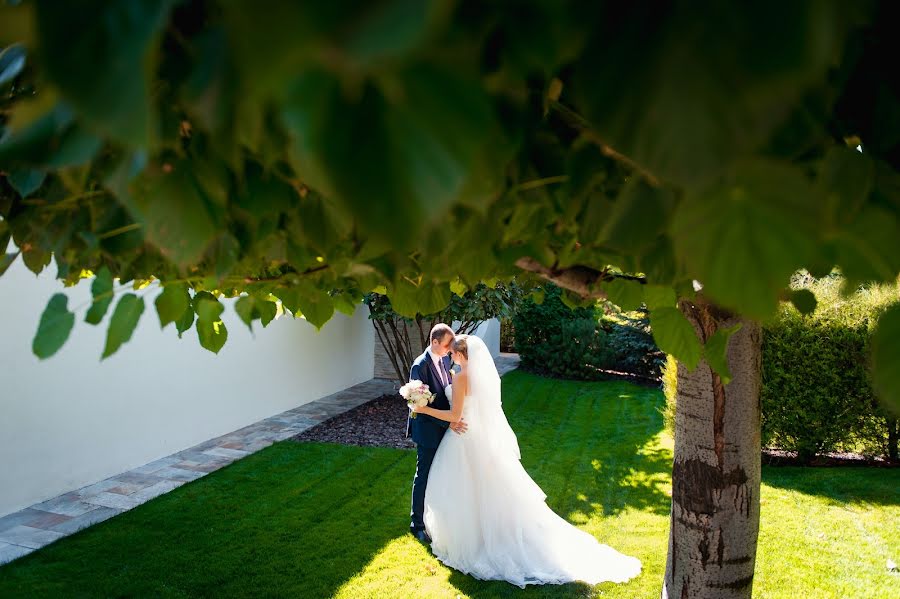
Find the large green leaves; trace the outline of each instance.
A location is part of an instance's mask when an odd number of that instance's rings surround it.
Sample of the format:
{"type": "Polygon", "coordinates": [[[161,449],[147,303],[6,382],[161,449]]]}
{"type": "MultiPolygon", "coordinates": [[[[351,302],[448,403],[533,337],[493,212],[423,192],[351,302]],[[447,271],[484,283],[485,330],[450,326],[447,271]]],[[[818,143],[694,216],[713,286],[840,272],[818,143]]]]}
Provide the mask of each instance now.
{"type": "Polygon", "coordinates": [[[94,127],[110,137],[133,146],[147,146],[151,136],[150,98],[148,81],[152,70],[151,58],[153,41],[164,24],[172,2],[165,0],[97,0],[75,3],[38,0],[36,4],[37,27],[48,73],[65,96],[94,127]]]}
{"type": "Polygon", "coordinates": [[[113,279],[108,267],[102,266],[91,285],[92,303],[85,317],[85,322],[96,325],[101,321],[113,299],[113,279]]]}
{"type": "Polygon", "coordinates": [[[196,327],[201,346],[214,353],[218,353],[224,345],[228,336],[227,328],[221,318],[224,307],[215,296],[208,292],[204,291],[196,294],[193,300],[193,308],[197,315],[196,327]]]}
{"type": "Polygon", "coordinates": [[[117,351],[125,342],[129,341],[145,308],[143,299],[132,293],[127,293],[121,297],[117,303],[110,321],[107,333],[106,342],[101,359],[105,359],[117,351]]]}
{"type": "Polygon", "coordinates": [[[644,296],[642,286],[638,281],[622,278],[616,278],[611,281],[607,282],[603,286],[609,300],[621,308],[622,310],[629,311],[638,309],[643,301],[644,296]]]}
{"type": "Polygon", "coordinates": [[[749,163],[740,166],[725,179],[701,191],[687,194],[678,207],[671,223],[672,236],[677,254],[704,287],[704,291],[719,303],[751,317],[765,318],[774,312],[782,289],[793,272],[807,263],[814,254],[818,234],[815,216],[820,205],[818,198],[801,172],[781,165],[769,163],[749,163]]]}
{"type": "Polygon", "coordinates": [[[403,316],[410,318],[415,318],[417,314],[430,314],[439,312],[450,303],[451,292],[448,284],[435,284],[427,282],[414,283],[404,279],[394,285],[388,294],[394,311],[403,316]]]}
{"type": "Polygon", "coordinates": [[[264,328],[275,318],[277,310],[276,304],[268,299],[250,295],[239,297],[235,304],[235,310],[241,319],[248,327],[252,331],[252,324],[253,320],[259,320],[264,328]]]}
{"type": "Polygon", "coordinates": [[[41,317],[37,332],[32,342],[32,351],[37,357],[44,359],[54,355],[62,346],[68,338],[75,321],[75,315],[67,309],[68,298],[65,294],[57,293],[52,296],[41,317]]]}
{"type": "Polygon", "coordinates": [[[135,168],[134,163],[124,163],[111,181],[110,186],[127,207],[144,232],[145,238],[177,265],[186,266],[199,260],[208,246],[212,243],[217,232],[212,215],[191,173],[191,165],[187,160],[151,164],[129,183],[128,171],[135,168]]]}
{"type": "Polygon", "coordinates": [[[10,172],[6,178],[9,182],[22,198],[26,198],[33,193],[38,190],[45,179],[46,175],[45,171],[34,169],[21,169],[10,172]]]}
{"type": "Polygon", "coordinates": [[[448,69],[421,66],[405,70],[394,83],[398,87],[391,96],[371,82],[364,83],[353,97],[347,97],[334,78],[323,72],[309,72],[295,81],[283,117],[291,135],[291,158],[294,167],[304,181],[342,204],[373,237],[390,241],[394,246],[409,247],[418,238],[423,222],[429,222],[459,196],[470,175],[481,147],[486,141],[491,122],[486,97],[477,81],[463,77],[448,69]]]}
{"type": "Polygon", "coordinates": [[[723,169],[729,162],[758,148],[787,116],[786,111],[812,85],[820,81],[840,49],[852,7],[809,0],[786,3],[703,4],[703,18],[698,18],[694,4],[679,4],[661,11],[656,5],[636,3],[612,15],[600,15],[591,42],[581,56],[576,85],[583,107],[593,126],[610,145],[660,177],[684,184],[695,184],[723,169]],[[766,31],[764,44],[755,32],[766,31]]]}
{"type": "MultiPolygon", "coordinates": [[[[671,190],[652,186],[640,177],[632,177],[612,205],[608,213],[602,217],[603,223],[597,239],[587,239],[583,241],[598,243],[626,254],[641,255],[650,249],[661,234],[665,232],[674,204],[674,196],[671,190]]],[[[589,204],[593,207],[603,203],[595,199],[589,204]]]]}
{"type": "MultiPolygon", "coordinates": [[[[155,299],[155,305],[160,323],[160,327],[164,329],[167,325],[173,322],[178,322],[185,317],[185,314],[190,312],[191,320],[194,314],[191,311],[191,299],[189,294],[187,285],[183,283],[173,283],[164,286],[162,293],[155,299]]],[[[183,332],[179,326],[179,333],[183,332]]]]}
{"type": "Polygon", "coordinates": [[[654,339],[661,350],[672,355],[677,359],[685,364],[689,370],[693,370],[700,361],[702,353],[702,347],[693,327],[684,315],[676,307],[660,307],[650,311],[650,318],[652,334],[654,339]]]}
{"type": "Polygon", "coordinates": [[[896,413],[900,416],[900,303],[888,309],[879,319],[877,327],[871,342],[872,370],[872,381],[879,398],[896,413]]]}

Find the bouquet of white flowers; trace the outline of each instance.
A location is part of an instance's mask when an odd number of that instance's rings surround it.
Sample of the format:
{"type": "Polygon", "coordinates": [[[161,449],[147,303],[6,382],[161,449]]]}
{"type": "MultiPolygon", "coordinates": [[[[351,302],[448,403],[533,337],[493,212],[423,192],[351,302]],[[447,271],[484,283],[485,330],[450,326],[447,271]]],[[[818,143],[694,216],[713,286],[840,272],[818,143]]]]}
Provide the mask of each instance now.
{"type": "MultiPolygon", "coordinates": [[[[431,392],[427,384],[419,380],[411,380],[410,382],[402,386],[399,390],[400,395],[406,400],[411,410],[416,406],[425,406],[431,403],[435,399],[435,394],[431,392]]],[[[417,412],[412,412],[410,417],[414,418],[417,416],[417,412]]]]}

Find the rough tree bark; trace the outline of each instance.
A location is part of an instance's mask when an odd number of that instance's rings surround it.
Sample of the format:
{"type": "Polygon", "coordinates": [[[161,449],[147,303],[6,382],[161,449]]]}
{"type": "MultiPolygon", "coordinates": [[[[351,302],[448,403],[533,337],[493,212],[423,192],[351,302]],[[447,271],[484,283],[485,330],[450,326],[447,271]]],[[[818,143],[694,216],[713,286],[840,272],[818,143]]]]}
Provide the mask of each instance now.
{"type": "Polygon", "coordinates": [[[668,555],[662,594],[663,599],[690,598],[747,599],[751,597],[760,515],[760,414],[759,395],[761,364],[761,341],[759,323],[739,318],[706,302],[700,296],[694,301],[681,300],[679,307],[695,327],[700,339],[705,341],[717,330],[740,322],[743,326],[730,339],[726,356],[733,379],[726,386],[704,360],[690,373],[683,364],[678,363],[672,503],[668,555]]]}

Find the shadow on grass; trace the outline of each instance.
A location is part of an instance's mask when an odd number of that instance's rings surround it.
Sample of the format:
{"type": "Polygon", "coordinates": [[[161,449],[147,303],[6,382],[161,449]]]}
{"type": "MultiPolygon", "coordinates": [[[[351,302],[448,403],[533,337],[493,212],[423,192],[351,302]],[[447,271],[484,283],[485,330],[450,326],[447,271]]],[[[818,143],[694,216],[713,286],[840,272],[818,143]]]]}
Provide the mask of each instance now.
{"type": "Polygon", "coordinates": [[[362,448],[325,444],[280,442],[130,511],[65,538],[0,568],[0,595],[4,597],[121,596],[197,597],[264,596],[330,597],[408,527],[408,496],[415,455],[403,450],[362,448]]]}
{"type": "Polygon", "coordinates": [[[825,498],[835,505],[852,504],[889,505],[900,505],[900,469],[854,467],[848,468],[773,467],[772,467],[762,466],[762,482],[766,485],[779,488],[792,490],[809,495],[825,498]]]}
{"type": "Polygon", "coordinates": [[[667,516],[670,509],[672,451],[665,438],[661,408],[664,401],[661,391],[625,382],[604,382],[590,383],[548,379],[526,373],[514,372],[504,377],[504,403],[512,426],[519,436],[523,465],[548,494],[548,503],[562,516],[577,522],[599,515],[614,516],[626,510],[638,510],[667,516]]]}

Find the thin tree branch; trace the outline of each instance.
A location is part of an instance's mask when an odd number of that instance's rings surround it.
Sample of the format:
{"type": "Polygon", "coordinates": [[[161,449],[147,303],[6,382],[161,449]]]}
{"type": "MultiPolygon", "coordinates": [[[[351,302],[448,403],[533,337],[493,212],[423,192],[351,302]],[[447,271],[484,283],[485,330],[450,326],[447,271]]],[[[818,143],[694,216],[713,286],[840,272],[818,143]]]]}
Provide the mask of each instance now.
{"type": "Polygon", "coordinates": [[[654,187],[661,187],[662,183],[652,172],[632,159],[622,154],[607,144],[586,119],[572,109],[557,101],[551,100],[548,105],[556,110],[569,125],[576,129],[587,139],[596,145],[604,155],[625,165],[641,175],[654,187]]]}

